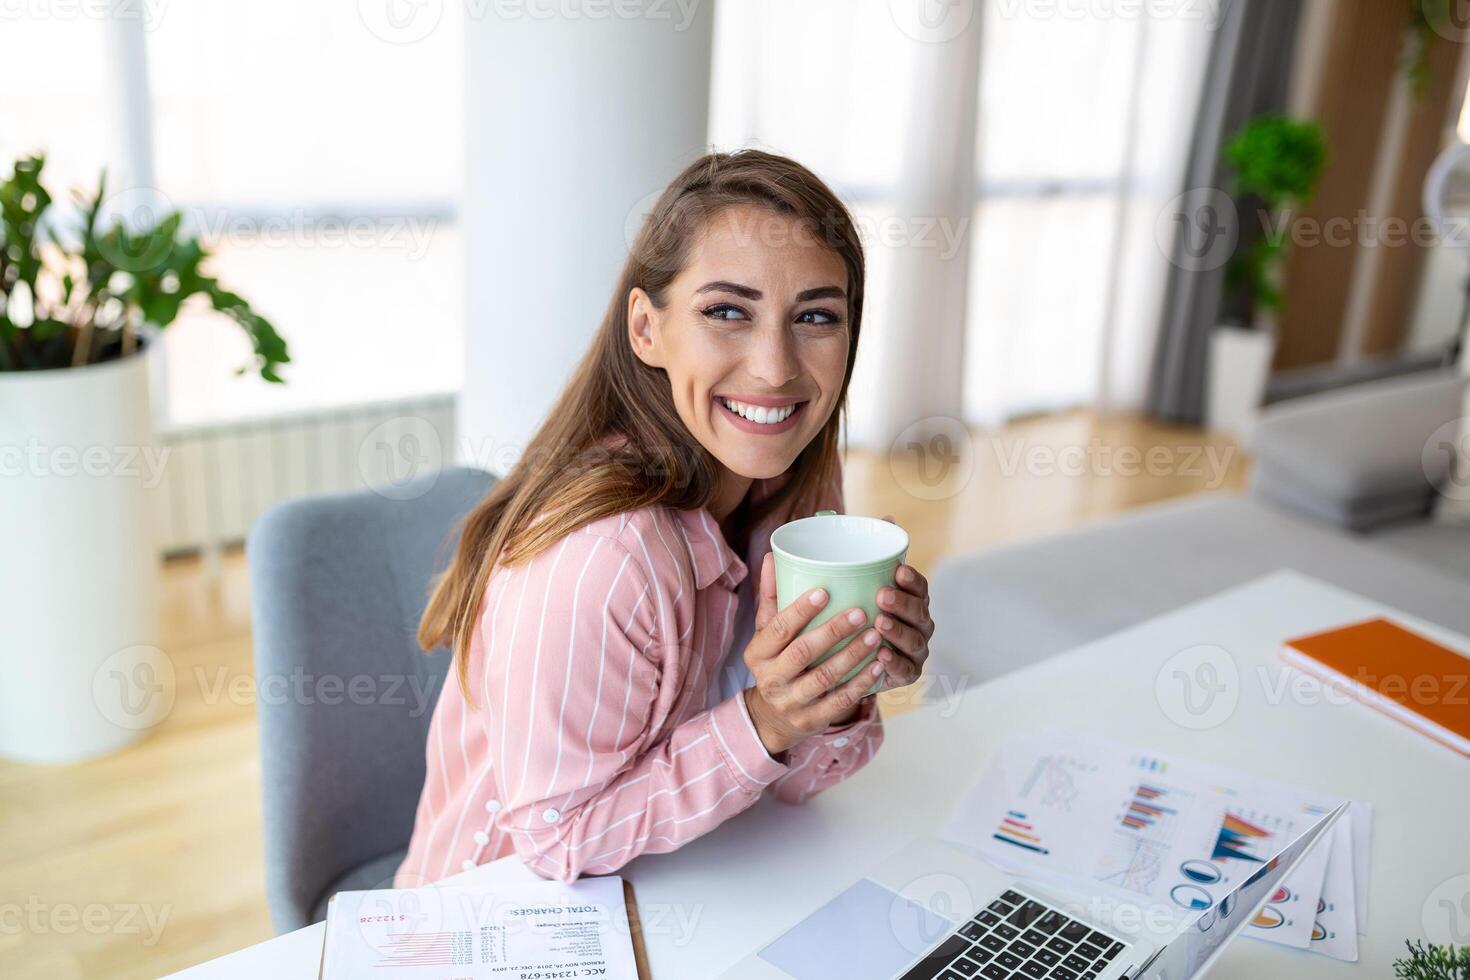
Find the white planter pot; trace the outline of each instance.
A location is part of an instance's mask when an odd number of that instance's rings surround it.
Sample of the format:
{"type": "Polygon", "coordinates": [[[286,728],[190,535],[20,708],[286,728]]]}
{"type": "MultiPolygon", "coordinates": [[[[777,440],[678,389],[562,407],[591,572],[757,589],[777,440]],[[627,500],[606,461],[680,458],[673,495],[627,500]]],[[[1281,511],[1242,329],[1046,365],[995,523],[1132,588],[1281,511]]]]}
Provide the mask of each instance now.
{"type": "Polygon", "coordinates": [[[172,708],[173,667],[158,648],[158,556],[153,490],[162,476],[159,453],[152,445],[148,355],[135,356],[77,369],[0,373],[0,668],[0,756],[33,764],[75,761],[119,749],[142,735],[172,708]]]}
{"type": "Polygon", "coordinates": [[[1248,442],[1264,397],[1276,346],[1275,332],[1268,327],[1248,328],[1231,325],[1219,325],[1210,333],[1205,398],[1205,420],[1208,428],[1229,433],[1243,444],[1248,442]]]}

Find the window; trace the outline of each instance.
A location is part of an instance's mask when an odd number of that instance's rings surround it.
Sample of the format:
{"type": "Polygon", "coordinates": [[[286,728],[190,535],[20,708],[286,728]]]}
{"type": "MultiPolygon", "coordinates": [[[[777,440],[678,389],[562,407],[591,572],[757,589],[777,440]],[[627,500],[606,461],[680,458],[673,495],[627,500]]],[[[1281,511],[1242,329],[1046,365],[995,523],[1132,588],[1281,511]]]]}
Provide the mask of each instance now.
{"type": "Polygon", "coordinates": [[[385,39],[360,17],[360,5],[264,0],[235,4],[175,0],[129,7],[149,14],[142,24],[107,21],[95,5],[53,5],[0,32],[0,79],[11,93],[0,143],[8,159],[31,148],[46,149],[52,191],[94,183],[104,163],[119,169],[127,126],[150,129],[154,183],[166,203],[185,211],[189,228],[216,251],[212,272],[274,322],[289,344],[294,361],[282,371],[289,383],[277,386],[232,371],[249,360],[248,340],[231,324],[201,308],[188,308],[165,334],[164,424],[186,425],[457,389],[463,301],[460,241],[454,213],[461,175],[462,31],[456,6],[447,4],[435,28],[422,37],[385,39]],[[149,80],[150,106],[126,104],[120,76],[140,67],[149,80]],[[146,41],[132,49],[109,43],[116,31],[142,31],[146,41]]]}

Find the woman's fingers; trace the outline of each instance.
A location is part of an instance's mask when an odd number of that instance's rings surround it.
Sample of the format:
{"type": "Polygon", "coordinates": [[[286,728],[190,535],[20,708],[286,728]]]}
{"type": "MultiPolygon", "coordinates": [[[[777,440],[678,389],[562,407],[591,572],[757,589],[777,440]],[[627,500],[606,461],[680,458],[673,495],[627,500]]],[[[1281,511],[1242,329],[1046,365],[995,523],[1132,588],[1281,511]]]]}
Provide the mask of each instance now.
{"type": "Polygon", "coordinates": [[[823,588],[809,591],[786,607],[776,612],[761,629],[757,631],[747,647],[747,663],[764,661],[778,657],[799,637],[806,626],[825,606],[828,600],[828,593],[823,588]]]}
{"type": "Polygon", "coordinates": [[[911,565],[901,564],[896,571],[896,581],[899,586],[917,595],[927,603],[929,595],[929,584],[927,578],[911,565]]]}
{"type": "Polygon", "coordinates": [[[928,583],[924,576],[910,565],[899,565],[896,575],[897,587],[886,587],[880,590],[877,599],[881,612],[875,619],[875,625],[891,649],[879,653],[887,671],[887,688],[903,687],[918,680],[929,653],[929,641],[934,631],[934,622],[929,613],[928,583]]]}
{"type": "Polygon", "coordinates": [[[874,654],[880,638],[876,630],[868,629],[852,638],[831,656],[804,672],[794,683],[793,693],[799,703],[810,703],[816,701],[836,686],[865,659],[874,654]]]}
{"type": "Polygon", "coordinates": [[[885,647],[879,651],[878,660],[883,666],[885,670],[887,689],[903,687],[918,680],[922,673],[922,663],[927,657],[927,649],[922,658],[914,658],[885,647]]]}
{"type": "Polygon", "coordinates": [[[778,612],[773,553],[768,551],[763,558],[761,569],[759,575],[759,587],[758,602],[755,620],[755,630],[762,630],[778,612]]]}
{"type": "Polygon", "coordinates": [[[878,591],[877,600],[880,611],[885,612],[908,624],[923,634],[926,639],[932,634],[932,621],[929,615],[927,600],[922,596],[901,588],[886,586],[878,591]]]}
{"type": "Polygon", "coordinates": [[[814,708],[825,725],[848,714],[881,680],[885,675],[883,665],[875,661],[856,676],[829,693],[815,703],[814,708]]]}
{"type": "Polygon", "coordinates": [[[897,650],[921,663],[923,658],[927,656],[928,638],[917,629],[887,614],[880,614],[875,621],[875,625],[884,639],[897,650]]]}
{"type": "Polygon", "coordinates": [[[827,650],[863,627],[867,620],[866,614],[860,607],[854,607],[828,619],[821,626],[811,630],[790,643],[776,664],[780,673],[789,680],[793,680],[827,650]]]}

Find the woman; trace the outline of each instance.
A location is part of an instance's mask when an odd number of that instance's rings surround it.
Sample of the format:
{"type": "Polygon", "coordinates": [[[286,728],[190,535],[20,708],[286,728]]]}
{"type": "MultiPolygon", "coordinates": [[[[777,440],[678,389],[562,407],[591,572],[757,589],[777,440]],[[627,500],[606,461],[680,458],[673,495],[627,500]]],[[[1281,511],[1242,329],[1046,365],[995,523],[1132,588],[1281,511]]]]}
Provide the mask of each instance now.
{"type": "Polygon", "coordinates": [[[919,677],[932,633],[926,578],[904,564],[871,626],[859,608],[800,635],[827,600],[821,589],[777,610],[769,536],[776,526],[819,509],[843,510],[837,430],[857,349],[865,279],[861,243],[846,208],[814,174],[787,158],[751,150],[703,156],[673,180],[643,223],[594,342],[520,461],[465,518],[455,558],[435,586],[418,635],[424,649],[451,645],[459,684],[446,684],[430,724],[425,782],[410,848],[394,882],[399,887],[422,884],[514,852],[542,876],[569,881],[583,873],[610,873],[640,853],[671,851],[752,805],[768,787],[783,801],[799,802],[861,769],[883,739],[872,688],[907,686],[919,677]],[[881,639],[889,641],[871,667],[844,685],[837,684],[881,639]],[[846,643],[829,661],[809,667],[814,657],[840,640],[846,643]]]}

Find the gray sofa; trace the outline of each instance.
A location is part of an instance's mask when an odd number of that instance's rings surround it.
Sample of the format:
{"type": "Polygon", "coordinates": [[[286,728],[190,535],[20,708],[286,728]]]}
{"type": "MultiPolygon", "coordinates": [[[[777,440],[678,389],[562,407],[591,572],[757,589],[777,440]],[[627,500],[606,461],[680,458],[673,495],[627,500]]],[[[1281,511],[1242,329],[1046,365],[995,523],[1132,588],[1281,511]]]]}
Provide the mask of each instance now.
{"type": "Polygon", "coordinates": [[[1092,526],[976,554],[948,557],[937,563],[930,577],[936,633],[931,646],[939,661],[974,682],[1005,673],[1278,569],[1294,569],[1461,632],[1470,633],[1470,526],[1442,524],[1429,518],[1435,483],[1446,475],[1433,456],[1425,463],[1424,444],[1439,426],[1462,415],[1466,380],[1446,371],[1371,383],[1291,401],[1264,411],[1251,443],[1254,460],[1250,493],[1194,496],[1144,508],[1092,526]]]}

